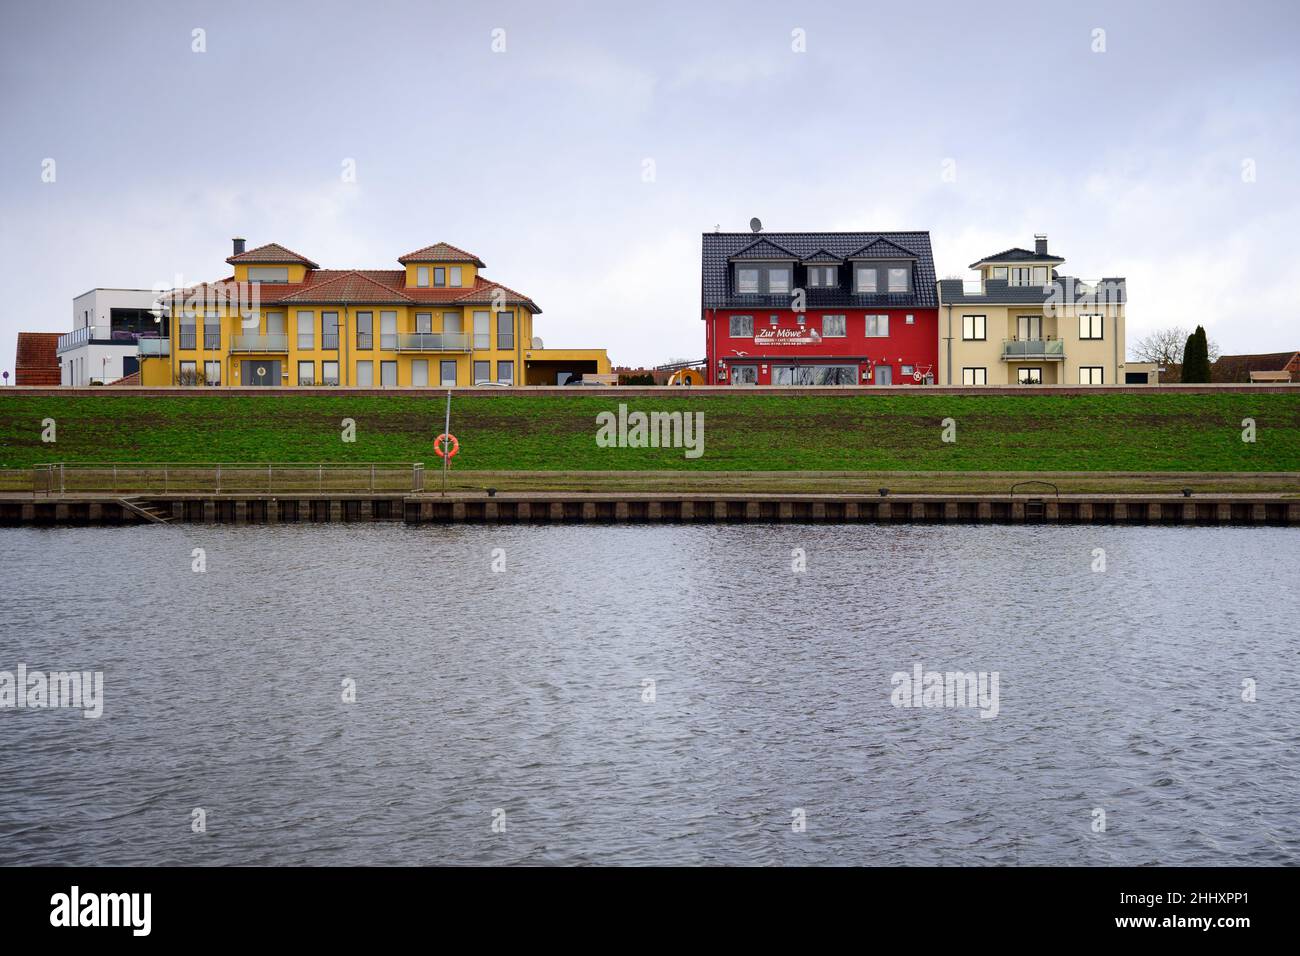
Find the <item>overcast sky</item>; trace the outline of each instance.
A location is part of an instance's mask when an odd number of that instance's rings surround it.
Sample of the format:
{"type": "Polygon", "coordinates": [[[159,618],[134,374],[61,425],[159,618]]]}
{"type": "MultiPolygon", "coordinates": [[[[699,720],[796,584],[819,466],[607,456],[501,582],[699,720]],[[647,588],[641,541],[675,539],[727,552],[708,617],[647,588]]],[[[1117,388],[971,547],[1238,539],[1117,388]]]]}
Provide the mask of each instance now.
{"type": "Polygon", "coordinates": [[[606,346],[616,364],[648,364],[705,354],[699,311],[700,233],[744,229],[754,215],[770,230],[930,230],[939,276],[969,276],[968,263],[1046,232],[1070,275],[1129,278],[1129,343],[1151,328],[1202,323],[1227,353],[1300,348],[1292,241],[1300,214],[1300,14],[1292,3],[1009,2],[663,3],[208,2],[5,2],[0,9],[0,264],[8,299],[0,318],[0,368],[11,370],[18,330],[68,331],[73,297],[95,286],[143,287],[224,277],[231,236],[283,244],[328,267],[396,268],[398,255],[440,240],[471,250],[487,263],[486,275],[530,295],[545,310],[534,328],[548,346],[606,346]],[[42,182],[43,161],[53,158],[56,181],[42,182]],[[194,30],[203,29],[207,52],[194,52],[194,30]],[[342,181],[346,160],[355,161],[355,182],[342,181]]]}

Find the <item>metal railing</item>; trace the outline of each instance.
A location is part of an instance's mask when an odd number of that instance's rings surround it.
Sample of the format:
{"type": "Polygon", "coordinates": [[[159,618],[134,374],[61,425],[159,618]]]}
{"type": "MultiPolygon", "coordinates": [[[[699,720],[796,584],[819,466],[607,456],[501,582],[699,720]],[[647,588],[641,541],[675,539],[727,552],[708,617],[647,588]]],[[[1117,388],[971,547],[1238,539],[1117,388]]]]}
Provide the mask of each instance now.
{"type": "Polygon", "coordinates": [[[33,467],[33,493],[51,495],[86,493],[115,494],[244,494],[317,493],[357,494],[368,493],[404,493],[423,490],[424,463],[137,463],[55,463],[33,467]]]}
{"type": "Polygon", "coordinates": [[[247,352],[280,353],[288,352],[288,335],[284,333],[273,333],[261,334],[252,333],[233,335],[230,352],[247,352]]]}
{"type": "Polygon", "coordinates": [[[1002,360],[1020,359],[1064,360],[1063,340],[1057,339],[1004,339],[1002,345],[1002,360]]]}
{"type": "Polygon", "coordinates": [[[463,332],[445,332],[429,333],[403,333],[396,335],[396,351],[454,351],[465,352],[472,351],[470,334],[463,332]]]}

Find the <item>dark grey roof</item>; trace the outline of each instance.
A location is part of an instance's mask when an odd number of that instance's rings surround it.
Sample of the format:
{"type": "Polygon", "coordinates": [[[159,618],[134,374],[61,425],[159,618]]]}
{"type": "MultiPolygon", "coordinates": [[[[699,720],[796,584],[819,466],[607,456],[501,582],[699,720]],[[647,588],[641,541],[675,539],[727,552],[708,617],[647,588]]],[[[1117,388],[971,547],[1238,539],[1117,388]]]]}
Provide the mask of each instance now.
{"type": "Polygon", "coordinates": [[[971,264],[968,268],[975,269],[984,264],[1010,262],[1025,262],[1064,263],[1064,259],[1054,255],[1032,251],[1017,247],[1013,247],[995,255],[989,256],[971,264]]]}
{"type": "MultiPolygon", "coordinates": [[[[1006,279],[987,279],[984,284],[985,294],[966,294],[962,279],[946,279],[938,281],[940,304],[982,304],[991,305],[1012,304],[1042,304],[1056,294],[1067,297],[1073,302],[1088,294],[1075,277],[1058,276],[1051,285],[1009,286],[1006,279]]],[[[1100,280],[1101,286],[1096,294],[1098,304],[1114,303],[1119,304],[1126,302],[1126,280],[1122,277],[1111,277],[1100,280]]]]}
{"type": "Polygon", "coordinates": [[[846,258],[877,259],[917,258],[913,253],[884,238],[878,238],[852,253],[846,258]]]}
{"type": "Polygon", "coordinates": [[[807,256],[803,257],[801,261],[807,264],[840,264],[844,261],[842,257],[836,256],[824,249],[820,249],[815,252],[807,256]]]}
{"type": "Polygon", "coordinates": [[[738,259],[772,260],[777,259],[795,259],[800,258],[788,250],[776,245],[764,237],[752,242],[744,248],[732,254],[729,258],[738,259]]]}
{"type": "MultiPolygon", "coordinates": [[[[832,289],[806,288],[806,304],[809,309],[890,307],[901,308],[935,308],[938,303],[935,285],[935,274],[929,233],[924,231],[907,232],[830,232],[769,233],[762,240],[787,251],[797,260],[823,251],[834,257],[846,258],[883,238],[914,259],[913,292],[861,295],[851,292],[848,287],[832,289]]],[[[787,295],[738,295],[733,292],[729,261],[756,243],[754,233],[710,233],[702,236],[702,304],[704,308],[728,307],[761,309],[789,307],[791,297],[787,295]]],[[[802,268],[795,275],[796,288],[803,282],[802,268]]]]}

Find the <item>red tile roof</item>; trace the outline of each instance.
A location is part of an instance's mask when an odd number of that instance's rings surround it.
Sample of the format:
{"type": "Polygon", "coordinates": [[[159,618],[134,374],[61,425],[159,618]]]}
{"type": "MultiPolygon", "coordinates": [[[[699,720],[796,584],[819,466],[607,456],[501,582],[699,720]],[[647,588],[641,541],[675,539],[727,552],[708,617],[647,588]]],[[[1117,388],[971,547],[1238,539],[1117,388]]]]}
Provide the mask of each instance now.
{"type": "Polygon", "coordinates": [[[1212,367],[1212,380],[1224,382],[1249,382],[1251,372],[1263,372],[1290,371],[1294,380],[1300,372],[1299,352],[1293,350],[1289,352],[1260,354],[1226,355],[1220,356],[1212,367]]]}
{"type": "Polygon", "coordinates": [[[56,332],[18,332],[15,366],[15,385],[42,386],[57,386],[61,384],[61,376],[57,350],[57,344],[61,334],[56,332]]]}
{"type": "Polygon", "coordinates": [[[140,375],[140,371],[135,371],[117,380],[107,383],[108,386],[137,386],[141,384],[140,375]]]}
{"type": "Polygon", "coordinates": [[[478,269],[486,268],[484,264],[476,255],[443,242],[439,242],[434,244],[404,255],[398,258],[399,263],[418,262],[460,262],[473,263],[478,269]]]}
{"type": "Polygon", "coordinates": [[[259,263],[282,264],[289,263],[306,265],[310,269],[318,269],[318,265],[305,257],[286,248],[276,243],[270,243],[251,250],[228,257],[225,261],[232,264],[254,264],[259,263]]]}
{"type": "MultiPolygon", "coordinates": [[[[302,284],[258,283],[259,305],[292,304],[393,304],[402,305],[421,304],[451,306],[466,304],[493,304],[495,289],[504,293],[503,305],[522,305],[538,315],[542,311],[530,298],[501,284],[476,276],[474,286],[467,288],[414,288],[405,286],[406,274],[404,270],[338,270],[317,269],[308,271],[302,284]]],[[[206,283],[185,289],[173,290],[166,298],[178,300],[202,299],[209,289],[215,295],[235,301],[241,296],[232,276],[214,283],[206,283]]]]}

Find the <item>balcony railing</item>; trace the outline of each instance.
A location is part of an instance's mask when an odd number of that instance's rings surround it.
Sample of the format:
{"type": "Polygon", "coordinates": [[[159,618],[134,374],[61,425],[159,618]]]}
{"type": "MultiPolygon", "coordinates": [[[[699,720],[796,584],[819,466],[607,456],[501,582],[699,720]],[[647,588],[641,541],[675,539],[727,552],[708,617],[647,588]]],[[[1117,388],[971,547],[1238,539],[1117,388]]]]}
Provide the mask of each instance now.
{"type": "Polygon", "coordinates": [[[170,340],[162,338],[142,338],[138,340],[139,356],[146,357],[166,356],[170,354],[170,340]]]}
{"type": "Polygon", "coordinates": [[[121,329],[115,330],[106,325],[80,327],[59,337],[56,346],[56,353],[62,353],[92,341],[110,343],[115,345],[132,346],[144,335],[155,336],[156,332],[143,332],[121,329]]]}
{"type": "Polygon", "coordinates": [[[231,352],[259,353],[288,353],[288,335],[283,333],[268,333],[266,334],[237,334],[232,337],[231,352]]]}
{"type": "Polygon", "coordinates": [[[467,352],[472,350],[470,333],[461,332],[429,333],[403,333],[397,335],[396,350],[403,351],[467,352]]]}
{"type": "Polygon", "coordinates": [[[1063,340],[1058,339],[1004,339],[1002,346],[1002,360],[1022,360],[1027,359],[1050,360],[1064,360],[1063,340]]]}

